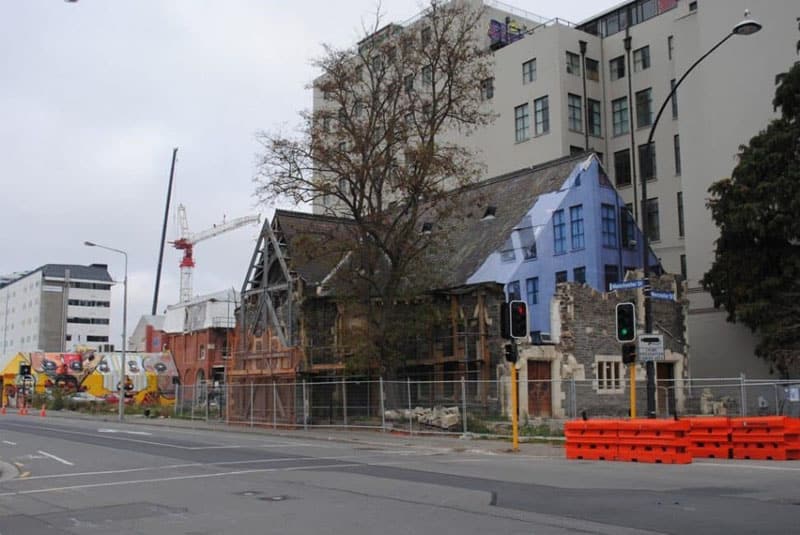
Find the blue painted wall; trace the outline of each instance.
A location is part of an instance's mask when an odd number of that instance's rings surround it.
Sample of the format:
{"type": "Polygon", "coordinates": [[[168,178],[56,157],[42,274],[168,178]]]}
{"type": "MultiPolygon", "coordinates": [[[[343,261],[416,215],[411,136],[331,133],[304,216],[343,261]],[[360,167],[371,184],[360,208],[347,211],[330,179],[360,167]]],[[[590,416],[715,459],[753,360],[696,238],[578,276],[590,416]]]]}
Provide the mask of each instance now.
{"type": "MultiPolygon", "coordinates": [[[[624,278],[625,270],[641,267],[641,231],[635,226],[631,231],[636,242],[634,247],[622,246],[621,209],[625,204],[610,183],[598,159],[593,155],[576,166],[558,191],[542,195],[533,204],[524,218],[519,222],[501,250],[494,252],[468,280],[469,283],[493,281],[505,284],[508,298],[518,285],[520,298],[528,302],[530,331],[550,332],[550,303],[556,287],[556,273],[565,271],[567,282],[575,282],[576,269],[585,269],[585,282],[599,291],[609,291],[606,282],[606,266],[616,266],[619,281],[624,278]],[[556,251],[554,216],[559,210],[563,216],[563,252],[556,251]],[[607,220],[607,233],[604,244],[602,208],[604,204],[613,208],[613,229],[607,220]],[[537,280],[538,290],[536,298],[527,292],[528,280],[537,280]],[[574,224],[571,215],[577,215],[578,206],[582,215],[583,238],[580,238],[580,225],[576,219],[574,224]],[[535,257],[531,254],[530,245],[535,238],[535,257]]],[[[656,257],[651,254],[651,265],[655,265],[656,257]]]]}

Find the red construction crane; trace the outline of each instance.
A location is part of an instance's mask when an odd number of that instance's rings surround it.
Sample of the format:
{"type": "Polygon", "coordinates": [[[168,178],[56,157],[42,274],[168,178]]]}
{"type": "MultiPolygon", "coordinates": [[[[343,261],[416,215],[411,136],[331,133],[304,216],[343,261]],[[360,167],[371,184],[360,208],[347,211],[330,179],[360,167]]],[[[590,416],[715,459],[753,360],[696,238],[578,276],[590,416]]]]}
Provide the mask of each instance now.
{"type": "Polygon", "coordinates": [[[246,216],[226,221],[224,217],[222,222],[214,225],[210,228],[197,233],[189,233],[185,206],[181,204],[178,207],[178,218],[180,229],[180,237],[171,243],[176,249],[184,251],[180,266],[181,273],[180,284],[180,301],[184,302],[190,300],[192,296],[192,278],[195,265],[193,254],[193,249],[196,244],[202,241],[249,224],[260,223],[260,215],[246,216]]]}

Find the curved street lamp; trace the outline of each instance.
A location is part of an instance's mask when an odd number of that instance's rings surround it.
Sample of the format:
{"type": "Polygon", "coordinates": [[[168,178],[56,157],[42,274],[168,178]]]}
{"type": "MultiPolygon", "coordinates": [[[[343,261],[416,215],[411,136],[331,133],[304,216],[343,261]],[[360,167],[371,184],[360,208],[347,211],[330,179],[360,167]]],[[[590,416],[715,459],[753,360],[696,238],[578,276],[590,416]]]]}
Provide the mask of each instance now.
{"type": "MultiPolygon", "coordinates": [[[[673,86],[660,108],[651,126],[646,144],[648,157],[652,163],[653,150],[652,146],[655,129],[666,107],[674,97],[675,93],[682,82],[695,68],[701,62],[734,35],[751,35],[761,30],[763,25],[749,17],[749,11],[745,11],[745,19],[735,25],[731,31],[722,39],[692,64],[673,86]]],[[[649,235],[647,211],[647,179],[641,175],[641,199],[640,208],[643,245],[642,254],[643,271],[645,280],[649,279],[649,235]]],[[[655,403],[655,367],[653,361],[646,361],[647,381],[647,410],[648,418],[656,418],[655,403]]],[[[644,306],[645,334],[651,334],[653,323],[649,291],[644,291],[644,306]]]]}
{"type": "Polygon", "coordinates": [[[89,241],[85,241],[84,245],[90,247],[96,247],[118,253],[124,255],[124,276],[123,285],[124,289],[123,302],[122,350],[121,355],[121,366],[120,371],[121,375],[118,394],[118,408],[119,414],[118,418],[120,422],[124,420],[124,406],[126,375],[125,373],[126,357],[126,347],[127,301],[128,258],[126,251],[102,245],[89,241]]]}

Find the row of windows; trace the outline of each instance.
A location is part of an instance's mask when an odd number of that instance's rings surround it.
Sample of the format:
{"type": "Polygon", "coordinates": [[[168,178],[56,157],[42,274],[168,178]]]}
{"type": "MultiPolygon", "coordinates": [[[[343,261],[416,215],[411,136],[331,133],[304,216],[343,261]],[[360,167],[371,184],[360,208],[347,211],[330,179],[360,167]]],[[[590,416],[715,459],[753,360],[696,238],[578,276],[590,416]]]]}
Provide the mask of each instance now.
{"type": "Polygon", "coordinates": [[[68,304],[72,306],[102,307],[110,307],[110,302],[108,301],[84,300],[68,299],[68,304]]]}
{"type": "Polygon", "coordinates": [[[69,287],[72,288],[86,289],[105,290],[111,290],[111,284],[94,283],[74,282],[70,282],[69,287]]]}
{"type": "MultiPolygon", "coordinates": [[[[539,294],[540,288],[539,277],[525,278],[526,300],[527,304],[531,306],[539,304],[539,294]]],[[[605,289],[608,289],[611,284],[619,282],[620,278],[619,266],[615,264],[609,264],[604,266],[604,277],[605,289]]],[[[506,289],[509,300],[522,300],[520,281],[512,281],[507,284],[506,289]]],[[[573,268],[572,282],[581,284],[586,283],[586,270],[585,266],[581,266],[573,268]]],[[[567,269],[554,273],[554,281],[556,285],[569,282],[567,269]]],[[[632,266],[625,266],[624,271],[632,271],[636,269],[632,266]]]]}
{"type": "MultiPolygon", "coordinates": [[[[629,148],[614,152],[614,160],[615,182],[618,187],[627,186],[631,184],[632,180],[630,152],[629,148]]],[[[656,151],[655,142],[649,148],[646,144],[638,145],[639,174],[641,178],[648,180],[656,177],[656,151]]],[[[680,140],[679,135],[673,135],[673,154],[675,174],[677,176],[681,175],[682,170],[681,161],[680,140]]]]}
{"type": "MultiPolygon", "coordinates": [[[[534,100],[534,134],[537,136],[548,133],[550,128],[549,117],[549,99],[547,95],[534,100]]],[[[521,142],[530,139],[530,111],[528,102],[514,108],[515,142],[521,142]]]]}
{"type": "MultiPolygon", "coordinates": [[[[584,25],[580,29],[589,33],[606,37],[614,34],[654,17],[659,14],[677,7],[678,0],[637,0],[626,5],[584,25]]],[[[690,2],[690,10],[695,9],[697,2],[690,2]]]]}
{"type": "Polygon", "coordinates": [[[109,319],[105,318],[90,318],[72,317],[68,317],[67,320],[68,323],[82,324],[109,325],[109,319]]]}

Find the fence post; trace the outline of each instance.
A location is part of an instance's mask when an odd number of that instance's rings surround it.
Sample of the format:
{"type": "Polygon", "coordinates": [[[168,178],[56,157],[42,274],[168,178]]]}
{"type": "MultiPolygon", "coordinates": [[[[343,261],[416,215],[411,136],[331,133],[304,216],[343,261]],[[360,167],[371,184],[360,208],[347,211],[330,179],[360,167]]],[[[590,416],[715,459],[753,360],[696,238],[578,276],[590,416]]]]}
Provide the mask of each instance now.
{"type": "Polygon", "coordinates": [[[209,410],[210,402],[208,388],[208,382],[202,384],[203,389],[203,393],[205,401],[205,420],[208,424],[209,416],[209,410]]]}
{"type": "Polygon", "coordinates": [[[343,410],[343,415],[344,425],[346,429],[348,426],[348,422],[347,399],[347,394],[346,389],[347,383],[343,377],[342,382],[342,388],[343,410]]]}
{"type": "Polygon", "coordinates": [[[195,406],[196,390],[197,385],[196,383],[192,385],[192,393],[190,401],[191,408],[190,409],[190,419],[193,423],[194,419],[194,410],[195,406]]]}
{"type": "Polygon", "coordinates": [[[180,396],[181,392],[180,388],[181,384],[176,384],[175,387],[175,404],[173,408],[173,412],[176,417],[178,416],[179,408],[181,404],[181,398],[180,396]]]}
{"type": "Polygon", "coordinates": [[[461,385],[462,407],[463,429],[463,434],[466,435],[468,431],[467,416],[466,386],[465,377],[461,375],[461,385]]]}
{"type": "Polygon", "coordinates": [[[273,387],[273,405],[272,403],[273,411],[272,417],[273,423],[273,430],[275,430],[277,426],[276,427],[277,419],[277,400],[278,398],[277,393],[277,389],[275,380],[273,379],[272,385],[273,387]]]}
{"type": "Polygon", "coordinates": [[[746,378],[745,373],[741,372],[740,375],[740,388],[741,392],[740,396],[741,406],[740,413],[742,417],[747,416],[747,409],[746,382],[746,378]]]}
{"type": "Polygon", "coordinates": [[[410,377],[407,377],[407,389],[408,405],[409,425],[410,435],[413,435],[413,419],[411,407],[411,384],[410,377]]]}
{"type": "Polygon", "coordinates": [[[308,400],[307,393],[306,382],[304,379],[302,384],[303,404],[303,420],[304,430],[308,430],[308,400]]]}
{"type": "Polygon", "coordinates": [[[379,379],[379,391],[380,401],[381,423],[381,428],[382,432],[386,433],[385,409],[384,388],[383,379],[381,376],[379,379]]]}
{"type": "Polygon", "coordinates": [[[775,396],[775,415],[778,416],[780,415],[779,402],[778,386],[777,383],[773,383],[774,390],[775,396]]]}
{"type": "Polygon", "coordinates": [[[250,427],[252,428],[254,424],[254,385],[252,381],[250,384],[250,413],[249,417],[250,421],[250,427]]]}
{"type": "Polygon", "coordinates": [[[576,381],[574,375],[571,379],[571,392],[572,418],[577,418],[577,404],[576,385],[576,381]]]}
{"type": "Polygon", "coordinates": [[[224,398],[225,424],[227,427],[229,424],[229,405],[231,397],[231,385],[226,383],[223,387],[224,398]]]}

